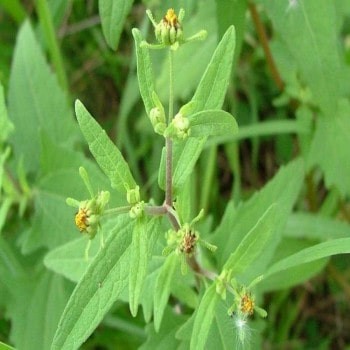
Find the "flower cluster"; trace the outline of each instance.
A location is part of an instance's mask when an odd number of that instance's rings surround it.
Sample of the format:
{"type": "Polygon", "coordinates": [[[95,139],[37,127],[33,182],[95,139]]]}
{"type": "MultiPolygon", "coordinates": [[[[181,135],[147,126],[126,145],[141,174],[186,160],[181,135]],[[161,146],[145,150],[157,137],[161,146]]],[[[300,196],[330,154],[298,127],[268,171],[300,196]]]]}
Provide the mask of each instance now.
{"type": "Polygon", "coordinates": [[[183,32],[182,22],[185,15],[185,11],[181,8],[177,17],[176,13],[173,8],[168,9],[166,15],[159,21],[161,22],[156,22],[150,10],[147,10],[147,14],[153,25],[155,32],[155,36],[158,42],[156,45],[143,42],[142,45],[150,48],[159,49],[165,48],[170,46],[174,51],[182,44],[192,41],[199,40],[205,40],[207,33],[204,29],[189,38],[185,38],[183,32]]]}
{"type": "Polygon", "coordinates": [[[200,238],[199,232],[193,229],[193,224],[200,219],[203,213],[202,210],[200,213],[190,224],[186,223],[177,231],[173,230],[169,230],[166,234],[167,243],[167,247],[163,250],[163,254],[166,255],[173,251],[181,258],[181,270],[184,275],[187,271],[187,259],[193,257],[195,254],[197,249],[198,243],[211,251],[215,251],[217,247],[211,244],[200,238]]]}

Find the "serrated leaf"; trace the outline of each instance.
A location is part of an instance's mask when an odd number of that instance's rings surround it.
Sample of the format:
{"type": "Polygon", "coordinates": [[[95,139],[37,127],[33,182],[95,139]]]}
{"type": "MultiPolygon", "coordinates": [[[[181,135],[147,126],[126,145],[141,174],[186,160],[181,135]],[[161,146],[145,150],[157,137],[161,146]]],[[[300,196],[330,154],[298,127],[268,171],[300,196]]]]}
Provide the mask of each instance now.
{"type": "Polygon", "coordinates": [[[188,117],[190,124],[190,136],[193,137],[217,136],[230,135],[235,135],[238,131],[238,127],[236,121],[233,116],[229,113],[221,110],[206,110],[194,114],[188,117]]]}
{"type": "Polygon", "coordinates": [[[191,339],[190,348],[192,350],[199,350],[204,349],[207,338],[215,315],[215,311],[217,304],[220,300],[220,296],[216,292],[216,284],[214,283],[208,288],[207,288],[196,311],[191,339]]]}
{"type": "Polygon", "coordinates": [[[228,270],[232,270],[233,276],[244,271],[257,257],[265,248],[265,246],[270,239],[277,221],[278,217],[276,217],[277,211],[276,204],[272,204],[264,213],[253,228],[247,233],[235,250],[230,256],[224,266],[224,269],[228,270]]]}
{"type": "Polygon", "coordinates": [[[140,297],[144,282],[147,275],[148,264],[150,259],[148,244],[148,233],[154,229],[153,225],[154,219],[148,223],[145,218],[141,218],[135,223],[131,247],[130,260],[132,263],[130,267],[129,290],[129,301],[131,314],[135,317],[137,313],[137,309],[139,304],[140,297]]]}
{"type": "Polygon", "coordinates": [[[98,325],[113,304],[128,285],[128,281],[130,262],[130,247],[134,222],[129,218],[125,218],[125,222],[123,228],[117,232],[112,232],[110,236],[106,241],[103,249],[101,249],[76,287],[67,304],[58,326],[51,349],[53,350],[70,349],[77,349],[88,337],[98,325]]]}
{"type": "Polygon", "coordinates": [[[136,183],[132,176],[128,165],[124,159],[121,153],[113,142],[109,138],[106,133],[90,114],[79,100],[77,100],[75,106],[76,113],[78,122],[81,129],[92,153],[100,167],[110,180],[112,187],[121,192],[126,192],[125,184],[130,188],[136,188],[136,183]]]}
{"type": "Polygon", "coordinates": [[[132,32],[135,42],[136,55],[137,59],[137,73],[139,85],[140,93],[143,100],[146,111],[148,115],[150,111],[155,105],[153,101],[152,94],[155,90],[154,88],[153,73],[151,61],[149,53],[149,49],[144,47],[139,47],[142,41],[142,37],[140,32],[138,29],[134,28],[132,32]]]}
{"type": "Polygon", "coordinates": [[[101,19],[103,33],[108,44],[114,51],[117,48],[126,18],[130,11],[133,4],[133,0],[99,0],[99,12],[101,19]]]}
{"type": "Polygon", "coordinates": [[[156,283],[154,295],[154,326],[156,331],[158,332],[160,328],[164,312],[171,292],[171,288],[173,277],[176,271],[176,267],[178,267],[178,257],[174,254],[169,255],[165,261],[158,276],[156,283]]]}
{"type": "Polygon", "coordinates": [[[60,88],[55,76],[51,71],[37,42],[33,30],[27,20],[22,26],[18,34],[10,78],[8,100],[8,110],[9,116],[15,127],[16,131],[10,138],[14,148],[14,155],[18,161],[23,155],[25,170],[36,172],[39,167],[39,162],[41,150],[40,139],[40,130],[44,130],[54,142],[60,145],[64,145],[68,148],[72,148],[79,136],[77,128],[68,105],[66,95],[60,88]]]}
{"type": "Polygon", "coordinates": [[[282,271],[286,271],[291,268],[300,265],[311,262],[316,260],[335,255],[344,254],[350,254],[350,238],[341,238],[339,239],[335,239],[331,241],[321,243],[309,248],[307,248],[280,261],[276,263],[269,268],[264,275],[263,274],[264,279],[277,273],[282,271]]]}

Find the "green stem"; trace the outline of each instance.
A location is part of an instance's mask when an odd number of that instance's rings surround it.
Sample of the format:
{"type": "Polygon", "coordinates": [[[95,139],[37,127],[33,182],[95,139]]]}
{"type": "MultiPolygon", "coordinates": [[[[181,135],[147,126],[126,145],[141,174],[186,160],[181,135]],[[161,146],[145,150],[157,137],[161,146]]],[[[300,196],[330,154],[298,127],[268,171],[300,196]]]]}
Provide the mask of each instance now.
{"type": "Polygon", "coordinates": [[[0,0],[0,6],[2,6],[8,13],[17,23],[17,24],[21,24],[25,18],[26,16],[26,12],[24,8],[21,4],[19,0],[0,0]]]}
{"type": "Polygon", "coordinates": [[[122,207],[118,207],[105,210],[104,213],[106,215],[116,214],[120,214],[127,213],[131,208],[131,206],[124,206],[122,207]]]}
{"type": "Polygon", "coordinates": [[[63,62],[56,35],[52,19],[48,5],[46,0],[36,0],[36,8],[43,31],[49,51],[53,65],[57,74],[58,80],[62,88],[66,91],[68,91],[68,84],[63,62]]]}
{"type": "MultiPolygon", "coordinates": [[[[165,201],[166,205],[172,207],[172,200],[173,202],[172,195],[172,140],[168,137],[166,137],[166,186],[165,201]]],[[[173,69],[173,51],[169,49],[169,105],[168,124],[170,124],[173,118],[173,109],[174,99],[173,82],[174,78],[173,69]]]]}

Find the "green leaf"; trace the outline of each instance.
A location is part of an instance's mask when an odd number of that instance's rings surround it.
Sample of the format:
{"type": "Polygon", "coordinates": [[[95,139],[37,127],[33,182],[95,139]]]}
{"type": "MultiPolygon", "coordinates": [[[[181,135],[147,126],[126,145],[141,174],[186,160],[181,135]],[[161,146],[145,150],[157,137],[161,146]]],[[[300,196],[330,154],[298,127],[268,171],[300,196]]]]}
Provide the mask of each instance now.
{"type": "Polygon", "coordinates": [[[276,204],[272,204],[264,213],[254,226],[246,235],[224,265],[224,269],[228,270],[232,269],[233,276],[244,271],[261,253],[270,239],[274,229],[277,219],[276,215],[277,213],[276,204]]]}
{"type": "Polygon", "coordinates": [[[350,254],[350,238],[341,238],[339,239],[335,239],[331,241],[321,243],[305,249],[278,262],[271,266],[266,272],[263,276],[264,279],[277,273],[283,271],[287,271],[291,268],[320,259],[334,255],[345,254],[350,254]]]}
{"type": "Polygon", "coordinates": [[[126,18],[130,11],[133,4],[133,0],[99,0],[99,12],[101,19],[103,33],[108,44],[114,51],[117,48],[126,18]]]}
{"type": "Polygon", "coordinates": [[[56,78],[50,69],[35,38],[34,33],[28,21],[22,25],[19,32],[13,60],[9,86],[8,103],[8,110],[9,116],[15,127],[16,132],[12,134],[10,139],[13,145],[15,158],[17,162],[23,155],[25,170],[36,172],[39,167],[39,161],[42,150],[40,143],[40,131],[44,130],[54,142],[60,145],[64,145],[68,148],[72,148],[79,135],[77,127],[75,123],[64,92],[60,88],[56,78]]]}
{"type": "Polygon", "coordinates": [[[112,187],[121,192],[126,192],[125,184],[130,188],[136,188],[136,183],[132,176],[129,168],[121,153],[109,138],[106,133],[89,113],[80,101],[76,100],[75,108],[77,117],[81,129],[89,146],[91,152],[101,168],[110,180],[112,187]]]}
{"type": "Polygon", "coordinates": [[[14,250],[3,236],[0,235],[0,280],[7,289],[10,292],[18,289],[17,281],[21,279],[25,273],[14,252],[14,250]]]}
{"type": "Polygon", "coordinates": [[[235,208],[233,203],[229,204],[222,220],[213,237],[213,243],[220,249],[216,255],[218,260],[219,266],[223,266],[233,251],[237,248],[249,231],[253,228],[264,213],[273,203],[277,203],[276,210],[276,219],[273,232],[261,255],[254,261],[244,273],[245,278],[249,279],[256,276],[256,271],[263,273],[271,260],[275,250],[281,239],[283,228],[294,204],[298,196],[303,181],[304,175],[303,161],[300,159],[292,162],[286,166],[281,168],[275,176],[263,189],[256,193],[247,201],[235,208]]]}
{"type": "Polygon", "coordinates": [[[177,331],[181,324],[183,324],[187,317],[177,314],[169,306],[165,311],[164,321],[159,331],[155,331],[152,324],[146,325],[146,331],[148,336],[147,340],[140,348],[140,350],[161,350],[165,349],[170,350],[177,350],[179,347],[179,341],[174,337],[177,331]]]}
{"type": "Polygon", "coordinates": [[[197,88],[192,100],[196,102],[195,112],[211,109],[218,109],[222,106],[228,85],[230,77],[232,62],[235,46],[235,31],[233,26],[230,26],[227,30],[217,47],[207,68],[197,88]]]}
{"type": "MultiPolygon", "coordinates": [[[[220,109],[223,103],[230,76],[235,45],[235,35],[234,26],[229,27],[216,49],[200,82],[192,99],[195,105],[193,113],[199,112],[203,110],[220,109]]],[[[190,138],[182,142],[178,142],[174,144],[173,155],[173,162],[174,166],[173,177],[173,184],[175,192],[183,186],[188,176],[192,171],[206,141],[206,137],[201,138],[190,138]]],[[[162,166],[159,173],[159,183],[164,184],[165,170],[162,166]]]]}
{"type": "Polygon", "coordinates": [[[157,279],[155,287],[154,298],[154,326],[156,331],[158,332],[160,328],[163,316],[171,291],[171,286],[173,282],[173,278],[179,263],[178,257],[173,253],[167,257],[162,267],[157,279]]]}
{"type": "Polygon", "coordinates": [[[13,290],[8,306],[8,314],[11,320],[11,333],[10,338],[16,348],[21,349],[35,350],[40,349],[50,349],[51,343],[61,314],[68,299],[68,294],[66,286],[62,277],[56,275],[42,270],[38,275],[28,274],[21,280],[17,280],[17,288],[13,290]]]}
{"type": "Polygon", "coordinates": [[[56,248],[51,251],[45,256],[44,263],[47,268],[59,274],[76,283],[80,280],[97,253],[100,247],[100,243],[98,237],[91,241],[91,246],[89,252],[89,261],[85,260],[84,252],[89,239],[82,237],[56,248]]]}
{"type": "Polygon", "coordinates": [[[199,350],[204,349],[205,345],[212,323],[214,319],[216,306],[220,300],[219,296],[216,292],[216,284],[214,283],[208,288],[207,288],[196,311],[195,316],[192,334],[190,346],[190,350],[199,350]]]}
{"type": "Polygon", "coordinates": [[[304,239],[309,239],[321,241],[325,241],[336,238],[343,238],[350,237],[350,226],[348,223],[334,219],[324,217],[320,215],[307,213],[298,212],[290,215],[283,233],[285,237],[290,237],[304,239]]]}
{"type": "Polygon", "coordinates": [[[77,349],[88,337],[98,325],[113,304],[128,285],[128,281],[130,262],[130,247],[134,222],[128,218],[124,218],[124,226],[119,230],[113,231],[105,243],[104,248],[100,250],[73,292],[66,306],[57,329],[51,349],[62,350],[77,349]]]}
{"type": "Polygon", "coordinates": [[[196,162],[202,150],[206,140],[206,138],[191,138],[185,141],[185,143],[179,142],[174,142],[173,147],[173,163],[176,164],[173,170],[173,188],[175,193],[179,191],[185,183],[188,177],[192,172],[196,162]]]}
{"type": "Polygon", "coordinates": [[[142,37],[140,32],[138,29],[134,28],[132,32],[135,42],[135,46],[137,61],[137,72],[140,92],[142,97],[147,114],[149,115],[150,110],[155,106],[155,104],[152,97],[152,93],[155,91],[154,86],[152,66],[148,48],[140,47],[142,41],[142,37]]]}
{"type": "Polygon", "coordinates": [[[131,254],[130,258],[131,264],[129,271],[130,276],[129,281],[129,299],[131,314],[136,317],[139,302],[142,290],[144,284],[153,247],[155,240],[150,236],[155,233],[158,235],[159,227],[159,218],[154,218],[147,222],[144,217],[143,219],[138,220],[134,228],[131,249],[131,254]]]}
{"type": "Polygon", "coordinates": [[[314,137],[311,146],[308,162],[310,166],[319,165],[325,174],[326,187],[330,188],[334,185],[339,189],[343,196],[350,196],[350,177],[343,174],[350,174],[350,150],[349,146],[350,142],[350,131],[349,127],[350,121],[350,104],[348,100],[341,100],[333,111],[332,115],[326,116],[322,116],[318,120],[314,137]]]}
{"type": "Polygon", "coordinates": [[[79,281],[98,252],[100,248],[100,235],[103,234],[104,238],[107,240],[111,232],[121,230],[125,224],[125,220],[121,214],[115,218],[102,223],[102,224],[97,237],[91,241],[91,245],[89,251],[89,258],[87,262],[85,259],[85,250],[88,243],[87,237],[81,237],[75,240],[71,241],[52,250],[45,256],[44,263],[46,267],[76,283],[79,281]]]}
{"type": "Polygon", "coordinates": [[[238,127],[236,122],[234,118],[230,113],[220,110],[206,110],[194,114],[188,117],[190,124],[191,137],[217,136],[228,135],[235,135],[238,131],[238,127]]]}
{"type": "MultiPolygon", "coordinates": [[[[290,268],[286,274],[284,270],[263,280],[259,285],[259,293],[264,293],[284,289],[284,290],[303,283],[309,280],[323,270],[331,258],[328,257],[317,260],[290,268]]],[[[305,249],[315,245],[315,242],[304,239],[298,239],[285,237],[278,246],[273,260],[271,264],[272,265],[277,262],[305,249]]]]}
{"type": "MultiPolygon", "coordinates": [[[[309,86],[312,92],[314,100],[320,105],[322,110],[331,116],[338,98],[344,94],[344,88],[346,79],[342,79],[342,61],[339,54],[338,37],[336,24],[337,20],[334,1],[330,0],[316,0],[302,1],[298,2],[298,6],[287,11],[288,3],[281,1],[272,2],[268,0],[261,1],[265,6],[266,11],[271,19],[276,33],[286,46],[296,63],[303,82],[309,86]]],[[[293,59],[289,59],[288,65],[293,64],[293,59]]],[[[288,73],[288,66],[285,71],[288,73]]]]}

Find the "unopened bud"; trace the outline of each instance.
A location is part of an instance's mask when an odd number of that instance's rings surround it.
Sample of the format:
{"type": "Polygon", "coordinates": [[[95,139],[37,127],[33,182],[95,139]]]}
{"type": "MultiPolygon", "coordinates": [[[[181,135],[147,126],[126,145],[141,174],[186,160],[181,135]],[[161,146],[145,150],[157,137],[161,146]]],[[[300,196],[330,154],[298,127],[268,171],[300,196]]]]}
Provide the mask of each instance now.
{"type": "Polygon", "coordinates": [[[140,202],[140,195],[139,186],[137,186],[133,189],[131,189],[127,190],[127,202],[132,205],[136,204],[136,203],[140,202]]]}

